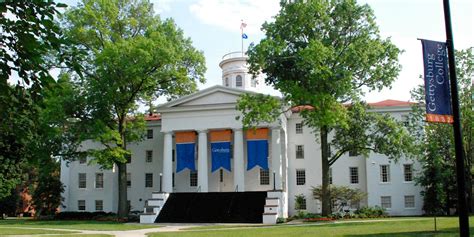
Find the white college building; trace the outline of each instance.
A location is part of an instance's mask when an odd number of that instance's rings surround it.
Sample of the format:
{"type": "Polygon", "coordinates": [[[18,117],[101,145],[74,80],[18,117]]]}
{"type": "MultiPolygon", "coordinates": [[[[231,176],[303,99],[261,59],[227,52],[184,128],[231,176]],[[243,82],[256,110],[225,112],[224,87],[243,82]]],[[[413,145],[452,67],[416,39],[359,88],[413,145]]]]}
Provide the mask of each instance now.
{"type": "MultiPolygon", "coordinates": [[[[141,222],[155,222],[160,211],[169,203],[178,202],[178,198],[172,199],[173,195],[194,193],[214,195],[229,193],[264,193],[264,200],[254,201],[246,198],[238,208],[245,209],[245,203],[260,206],[260,221],[271,223],[278,217],[286,217],[295,214],[295,195],[303,194],[306,201],[306,212],[321,213],[321,203],[312,197],[311,187],[321,185],[321,156],[320,148],[311,129],[303,125],[297,109],[287,112],[274,124],[261,124],[257,132],[251,133],[242,129],[242,123],[235,118],[241,114],[235,108],[239,96],[245,93],[257,93],[263,84],[262,78],[253,79],[248,73],[245,56],[238,53],[225,55],[220,65],[222,72],[222,84],[211,87],[158,106],[158,114],[147,117],[147,133],[143,142],[128,144],[132,156],[127,166],[128,196],[131,210],[146,211],[141,217],[141,222]],[[221,167],[214,167],[218,151],[227,151],[230,157],[221,167]],[[218,142],[229,143],[228,147],[214,147],[218,142]],[[263,146],[254,146],[253,141],[262,141],[263,146]],[[191,148],[181,151],[181,148],[190,144],[191,148]],[[265,162],[269,169],[261,168],[265,162]]],[[[361,206],[383,206],[390,215],[422,215],[421,187],[416,186],[413,178],[420,165],[401,156],[397,164],[383,155],[371,153],[368,158],[346,154],[331,166],[331,180],[333,184],[359,189],[368,194],[367,198],[360,203],[349,204],[348,208],[355,209],[361,206]]],[[[88,160],[61,163],[61,181],[65,184],[64,199],[62,211],[95,211],[116,212],[118,203],[118,173],[114,170],[103,170],[96,166],[87,164],[88,160]]],[[[374,111],[387,113],[400,120],[410,112],[410,103],[401,101],[387,100],[371,104],[374,111]]],[[[83,147],[91,148],[98,145],[92,142],[85,142],[83,147]]],[[[192,196],[191,205],[199,206],[197,196],[192,196]]],[[[179,203],[172,208],[168,212],[178,211],[179,203]]],[[[229,205],[236,201],[237,196],[233,195],[229,205]]]]}

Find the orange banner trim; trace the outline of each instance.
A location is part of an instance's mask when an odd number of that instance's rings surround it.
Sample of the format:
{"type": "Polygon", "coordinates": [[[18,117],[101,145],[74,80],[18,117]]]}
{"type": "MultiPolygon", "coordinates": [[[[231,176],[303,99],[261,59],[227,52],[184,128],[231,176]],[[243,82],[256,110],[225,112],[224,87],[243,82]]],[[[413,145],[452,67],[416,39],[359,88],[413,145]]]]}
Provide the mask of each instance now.
{"type": "Polygon", "coordinates": [[[175,138],[175,142],[178,143],[195,143],[196,141],[196,134],[194,131],[190,131],[188,132],[176,132],[175,138]]]}
{"type": "Polygon", "coordinates": [[[268,133],[269,129],[267,128],[260,128],[258,129],[250,129],[246,131],[246,136],[247,140],[268,140],[268,133]]]}
{"type": "Polygon", "coordinates": [[[430,114],[426,114],[426,120],[427,122],[444,123],[452,124],[453,122],[453,116],[451,115],[446,115],[430,114]]]}
{"type": "Polygon", "coordinates": [[[230,130],[218,130],[214,131],[211,131],[210,134],[210,141],[213,142],[224,141],[222,142],[231,141],[232,133],[232,131],[230,130]]]}

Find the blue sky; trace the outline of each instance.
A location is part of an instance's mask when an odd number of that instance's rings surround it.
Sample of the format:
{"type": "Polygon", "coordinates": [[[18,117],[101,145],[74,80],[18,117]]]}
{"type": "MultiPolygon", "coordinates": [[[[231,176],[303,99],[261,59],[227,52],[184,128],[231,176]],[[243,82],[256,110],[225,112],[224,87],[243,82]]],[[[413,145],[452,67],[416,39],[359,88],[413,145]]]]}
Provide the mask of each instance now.
{"type": "MultiPolygon", "coordinates": [[[[173,18],[178,26],[184,31],[185,35],[191,38],[195,47],[205,54],[207,69],[206,76],[207,82],[199,86],[201,89],[221,83],[221,71],[218,65],[223,55],[232,51],[240,51],[240,22],[242,18],[248,25],[244,31],[250,38],[244,41],[246,46],[251,42],[258,43],[264,35],[260,30],[261,24],[265,21],[271,21],[273,16],[279,12],[279,0],[151,0],[157,13],[163,18],[173,18]]],[[[359,3],[368,4],[372,7],[376,16],[381,35],[385,37],[390,37],[397,46],[406,51],[399,57],[403,68],[398,78],[391,89],[387,89],[381,92],[373,92],[366,95],[366,100],[370,102],[387,99],[410,100],[409,90],[422,82],[418,77],[422,72],[421,44],[416,38],[423,38],[441,41],[445,41],[445,33],[442,0],[358,0],[359,3]]],[[[474,4],[472,0],[451,0],[451,9],[455,49],[463,49],[474,45],[474,4]]],[[[76,0],[66,0],[67,5],[76,5],[76,0]]]]}

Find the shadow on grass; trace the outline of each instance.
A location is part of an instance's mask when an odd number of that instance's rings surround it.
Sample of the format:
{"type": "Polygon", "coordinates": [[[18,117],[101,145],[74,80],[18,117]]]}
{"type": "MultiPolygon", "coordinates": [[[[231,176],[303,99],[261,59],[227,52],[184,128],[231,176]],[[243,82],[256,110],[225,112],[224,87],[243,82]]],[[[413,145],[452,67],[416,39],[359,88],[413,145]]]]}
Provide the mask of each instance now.
{"type": "MultiPolygon", "coordinates": [[[[421,237],[442,236],[459,236],[459,229],[457,228],[443,228],[443,229],[436,231],[412,231],[402,232],[384,233],[362,234],[354,234],[344,235],[344,237],[376,237],[374,236],[381,237],[402,237],[400,236],[407,237],[421,237]]],[[[470,235],[473,236],[474,232],[474,227],[470,229],[470,235]]]]}

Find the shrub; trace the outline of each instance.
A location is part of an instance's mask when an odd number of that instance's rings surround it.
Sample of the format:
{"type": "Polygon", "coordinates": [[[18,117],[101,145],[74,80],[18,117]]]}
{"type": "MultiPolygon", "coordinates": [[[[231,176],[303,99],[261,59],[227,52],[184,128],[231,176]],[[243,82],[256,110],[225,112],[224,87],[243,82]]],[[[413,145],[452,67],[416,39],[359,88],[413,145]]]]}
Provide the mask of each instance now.
{"type": "Polygon", "coordinates": [[[387,215],[386,211],[384,208],[377,206],[373,207],[363,207],[359,209],[354,212],[360,218],[373,218],[386,217],[387,215]]]}
{"type": "Polygon", "coordinates": [[[108,213],[104,212],[60,212],[56,214],[55,219],[60,220],[99,220],[116,221],[117,219],[116,214],[111,212],[108,213]]]}

